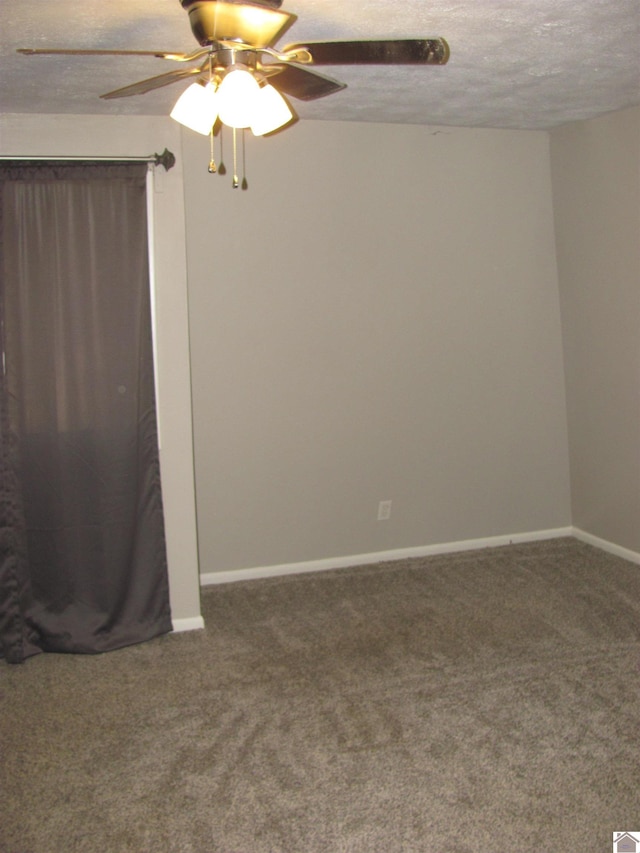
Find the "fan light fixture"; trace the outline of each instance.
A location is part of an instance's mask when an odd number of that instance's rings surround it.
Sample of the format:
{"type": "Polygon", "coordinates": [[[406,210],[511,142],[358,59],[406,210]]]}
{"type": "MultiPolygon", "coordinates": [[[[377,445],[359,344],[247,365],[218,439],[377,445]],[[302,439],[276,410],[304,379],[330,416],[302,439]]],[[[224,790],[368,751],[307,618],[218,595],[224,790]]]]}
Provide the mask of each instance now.
{"type": "Polygon", "coordinates": [[[218,104],[220,121],[227,126],[238,129],[250,127],[256,109],[255,105],[257,96],[259,92],[259,84],[253,75],[245,68],[234,66],[225,75],[218,89],[218,104]]]}
{"type": "Polygon", "coordinates": [[[272,85],[265,84],[261,87],[258,81],[248,68],[234,66],[225,75],[216,89],[215,82],[191,84],[178,99],[170,114],[171,118],[201,134],[208,136],[218,117],[225,126],[238,129],[250,128],[256,137],[275,131],[290,121],[293,116],[292,111],[284,98],[272,85]]]}
{"type": "MultiPolygon", "coordinates": [[[[265,82],[261,85],[250,68],[235,63],[229,68],[217,86],[212,73],[207,84],[197,82],[190,85],[178,99],[169,116],[191,130],[211,137],[211,154],[208,172],[224,174],[224,169],[216,167],[213,150],[213,130],[217,121],[233,130],[234,188],[239,185],[237,174],[237,130],[249,128],[255,136],[262,136],[281,128],[293,118],[293,113],[286,101],[274,87],[265,82]]],[[[248,187],[245,176],[242,182],[243,190],[248,187]]],[[[243,136],[243,161],[244,157],[244,140],[243,136]]]]}
{"type": "Polygon", "coordinates": [[[260,136],[275,131],[289,122],[292,118],[293,114],[286,101],[282,96],[273,86],[267,84],[260,88],[254,103],[254,111],[250,125],[253,135],[260,136]]]}
{"type": "Polygon", "coordinates": [[[214,84],[209,83],[204,86],[199,83],[192,83],[178,99],[171,112],[170,117],[187,127],[203,135],[208,135],[218,115],[218,95],[214,84]]]}

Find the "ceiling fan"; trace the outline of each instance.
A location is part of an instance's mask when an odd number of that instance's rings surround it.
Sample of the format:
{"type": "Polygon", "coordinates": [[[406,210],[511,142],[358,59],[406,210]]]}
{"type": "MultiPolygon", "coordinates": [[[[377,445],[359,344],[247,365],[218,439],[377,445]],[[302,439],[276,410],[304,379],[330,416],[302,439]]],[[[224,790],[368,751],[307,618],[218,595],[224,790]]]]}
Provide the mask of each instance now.
{"type": "Polygon", "coordinates": [[[18,52],[29,55],[122,55],[151,56],[179,63],[180,67],[103,94],[100,98],[111,99],[143,94],[192,77],[195,84],[188,88],[172,111],[172,117],[195,130],[213,137],[213,128],[217,120],[234,128],[250,127],[256,136],[270,133],[297,120],[283,95],[307,102],[345,89],[346,84],[313,70],[315,66],[356,65],[444,65],[449,59],[449,46],[442,37],[427,38],[293,43],[276,50],[275,45],[298,17],[281,9],[282,0],[179,0],[188,13],[191,29],[200,47],[188,53],[147,50],[21,48],[18,52]]]}

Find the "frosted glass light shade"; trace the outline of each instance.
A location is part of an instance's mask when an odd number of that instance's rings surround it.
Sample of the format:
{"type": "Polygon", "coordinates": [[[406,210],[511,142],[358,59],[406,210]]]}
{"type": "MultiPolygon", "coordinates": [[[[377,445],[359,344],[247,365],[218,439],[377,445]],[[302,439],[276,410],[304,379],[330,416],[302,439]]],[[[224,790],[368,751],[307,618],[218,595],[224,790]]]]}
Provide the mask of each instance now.
{"type": "Polygon", "coordinates": [[[274,131],[291,120],[293,114],[286,101],[272,85],[264,85],[259,91],[254,103],[254,113],[250,126],[254,135],[259,136],[274,131]]]}
{"type": "Polygon", "coordinates": [[[204,86],[198,83],[193,83],[181,95],[170,114],[173,119],[195,131],[204,135],[209,134],[218,114],[217,93],[214,85],[210,83],[204,86]]]}
{"type": "Polygon", "coordinates": [[[221,121],[228,126],[236,128],[245,128],[250,126],[255,112],[255,104],[260,92],[259,86],[256,80],[250,72],[239,68],[233,68],[224,77],[217,92],[219,116],[221,121]]]}

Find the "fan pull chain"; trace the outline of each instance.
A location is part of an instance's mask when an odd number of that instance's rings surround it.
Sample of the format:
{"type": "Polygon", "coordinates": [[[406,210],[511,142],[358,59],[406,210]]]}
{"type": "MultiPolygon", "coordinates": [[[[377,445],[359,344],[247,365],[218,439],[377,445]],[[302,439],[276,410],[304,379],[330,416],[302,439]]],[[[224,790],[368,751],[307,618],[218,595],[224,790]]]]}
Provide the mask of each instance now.
{"type": "Polygon", "coordinates": [[[233,127],[233,175],[232,184],[233,188],[238,188],[239,182],[237,172],[237,129],[233,127]]]}
{"type": "Polygon", "coordinates": [[[243,171],[243,175],[241,187],[243,191],[248,189],[248,184],[246,176],[246,132],[243,128],[242,137],[242,151],[243,171]]]}
{"type": "MultiPolygon", "coordinates": [[[[233,188],[238,188],[240,185],[242,190],[248,190],[248,182],[246,176],[246,131],[242,128],[242,181],[240,182],[238,175],[238,150],[237,129],[232,127],[233,167],[233,173],[232,184],[233,188]]],[[[220,127],[220,157],[218,166],[215,161],[214,138],[214,129],[213,125],[209,133],[210,141],[210,158],[208,167],[208,171],[211,175],[216,173],[223,177],[226,173],[226,168],[223,161],[223,131],[220,127]]]]}
{"type": "MultiPolygon", "coordinates": [[[[214,122],[211,127],[210,132],[210,159],[208,168],[209,174],[215,174],[217,170],[214,154],[214,122]]],[[[209,61],[209,85],[213,85],[213,69],[212,54],[210,50],[208,59],[209,61]]]]}
{"type": "Polygon", "coordinates": [[[214,174],[218,171],[215,163],[214,152],[214,140],[213,125],[210,131],[210,159],[208,169],[209,174],[214,174]]]}
{"type": "Polygon", "coordinates": [[[221,126],[220,131],[220,161],[218,165],[218,174],[222,176],[226,175],[226,167],[223,161],[223,130],[221,126]]]}

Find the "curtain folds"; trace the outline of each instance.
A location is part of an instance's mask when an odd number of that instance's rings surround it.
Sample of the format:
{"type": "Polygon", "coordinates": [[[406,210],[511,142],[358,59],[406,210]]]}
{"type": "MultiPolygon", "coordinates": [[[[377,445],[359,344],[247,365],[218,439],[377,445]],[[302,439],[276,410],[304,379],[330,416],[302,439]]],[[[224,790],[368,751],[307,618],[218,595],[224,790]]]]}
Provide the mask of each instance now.
{"type": "Polygon", "coordinates": [[[17,662],[40,651],[96,653],[139,642],[171,630],[155,407],[146,223],[145,164],[36,164],[0,164],[0,329],[3,358],[0,411],[0,650],[8,661],[17,662]]]}

